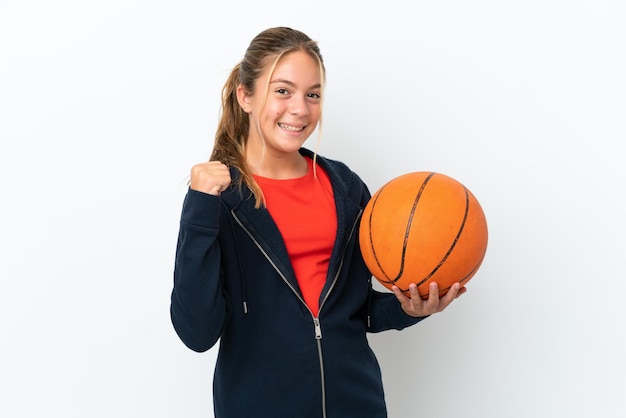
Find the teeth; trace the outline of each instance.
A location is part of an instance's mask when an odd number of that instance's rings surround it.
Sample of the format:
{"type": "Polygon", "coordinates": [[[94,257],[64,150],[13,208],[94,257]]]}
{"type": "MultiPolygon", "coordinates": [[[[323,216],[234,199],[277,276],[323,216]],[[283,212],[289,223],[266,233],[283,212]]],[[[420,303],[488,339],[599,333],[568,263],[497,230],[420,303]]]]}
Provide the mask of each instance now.
{"type": "Polygon", "coordinates": [[[292,126],[279,123],[278,125],[283,129],[290,131],[297,132],[295,131],[300,131],[304,129],[303,127],[301,128],[292,126]]]}

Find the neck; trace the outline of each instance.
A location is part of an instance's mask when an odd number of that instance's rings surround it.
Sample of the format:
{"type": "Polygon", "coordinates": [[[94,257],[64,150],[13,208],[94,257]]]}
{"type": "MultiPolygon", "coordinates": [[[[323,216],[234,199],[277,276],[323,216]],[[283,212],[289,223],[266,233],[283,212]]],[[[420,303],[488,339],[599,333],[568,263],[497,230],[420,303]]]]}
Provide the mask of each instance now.
{"type": "Polygon", "coordinates": [[[268,178],[277,179],[286,179],[302,177],[308,173],[308,165],[306,159],[299,152],[295,153],[276,155],[272,155],[268,153],[254,156],[247,153],[246,160],[252,174],[268,178]]]}

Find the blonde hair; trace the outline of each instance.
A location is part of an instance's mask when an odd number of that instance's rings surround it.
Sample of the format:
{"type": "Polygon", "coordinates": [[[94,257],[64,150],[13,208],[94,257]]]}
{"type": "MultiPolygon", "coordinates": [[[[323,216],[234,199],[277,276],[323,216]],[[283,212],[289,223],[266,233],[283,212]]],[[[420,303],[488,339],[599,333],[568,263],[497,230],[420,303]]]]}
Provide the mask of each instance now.
{"type": "MultiPolygon", "coordinates": [[[[252,192],[255,198],[255,207],[260,207],[263,203],[263,194],[247,165],[245,158],[245,148],[249,133],[250,127],[249,115],[241,108],[237,99],[237,88],[241,84],[248,94],[254,94],[257,80],[270,65],[270,79],[276,66],[282,57],[292,52],[303,51],[307,53],[318,62],[322,79],[322,92],[325,84],[325,69],[322,57],[317,43],[300,31],[285,27],[274,27],[266,30],[258,34],[251,42],[241,62],[234,66],[222,89],[221,113],[215,137],[214,144],[210,160],[219,161],[238,170],[240,175],[234,184],[239,187],[246,185],[252,192]]],[[[321,115],[318,126],[318,138],[314,160],[316,158],[321,134],[321,115]]],[[[267,98],[268,85],[265,92],[267,98]]]]}

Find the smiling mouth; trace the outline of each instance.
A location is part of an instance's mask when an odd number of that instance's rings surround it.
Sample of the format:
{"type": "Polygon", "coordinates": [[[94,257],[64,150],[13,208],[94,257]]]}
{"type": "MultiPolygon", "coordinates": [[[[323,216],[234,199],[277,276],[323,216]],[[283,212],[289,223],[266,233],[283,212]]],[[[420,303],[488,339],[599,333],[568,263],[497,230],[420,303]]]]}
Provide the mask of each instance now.
{"type": "Polygon", "coordinates": [[[282,123],[278,123],[278,125],[281,129],[292,132],[297,132],[302,131],[306,128],[304,126],[300,127],[293,126],[291,125],[287,125],[282,123]]]}

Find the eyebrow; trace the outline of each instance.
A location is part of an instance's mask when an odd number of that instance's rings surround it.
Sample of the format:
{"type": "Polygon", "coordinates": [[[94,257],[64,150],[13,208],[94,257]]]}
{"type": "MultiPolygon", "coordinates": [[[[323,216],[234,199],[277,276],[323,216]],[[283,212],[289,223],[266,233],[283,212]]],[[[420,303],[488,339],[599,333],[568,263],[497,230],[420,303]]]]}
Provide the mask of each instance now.
{"type": "MultiPolygon", "coordinates": [[[[292,81],[284,79],[275,79],[270,82],[270,86],[272,84],[282,83],[286,84],[290,86],[295,86],[295,82],[294,84],[292,81]]],[[[308,88],[311,89],[317,89],[321,88],[321,84],[319,83],[308,88]]]]}

